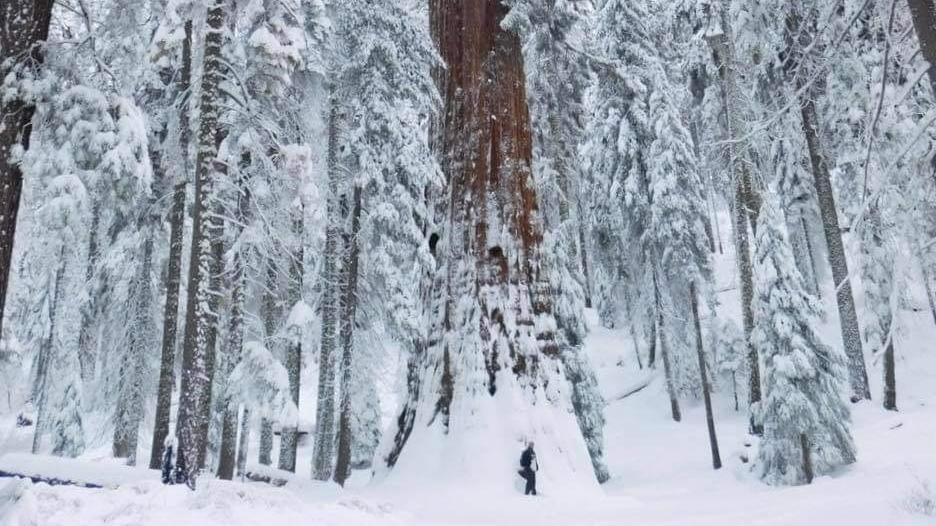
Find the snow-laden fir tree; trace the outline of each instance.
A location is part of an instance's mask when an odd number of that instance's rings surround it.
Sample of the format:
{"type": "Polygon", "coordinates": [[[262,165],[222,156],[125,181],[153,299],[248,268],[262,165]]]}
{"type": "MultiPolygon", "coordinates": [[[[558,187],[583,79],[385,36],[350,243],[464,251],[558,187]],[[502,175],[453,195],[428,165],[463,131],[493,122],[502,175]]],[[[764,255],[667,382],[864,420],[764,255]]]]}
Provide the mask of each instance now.
{"type": "MultiPolygon", "coordinates": [[[[333,174],[341,179],[334,182],[345,204],[342,263],[339,304],[341,308],[339,338],[340,392],[334,480],[342,484],[350,473],[353,442],[352,385],[366,367],[365,359],[355,358],[360,351],[355,335],[362,298],[376,296],[404,306],[411,291],[400,275],[429,259],[421,226],[427,214],[422,197],[428,188],[438,187],[441,179],[437,163],[429,149],[426,117],[436,111],[440,102],[430,73],[439,61],[422,16],[412,6],[391,1],[369,2],[351,1],[336,10],[333,19],[332,97],[341,102],[334,126],[341,126],[339,161],[345,171],[333,174]],[[361,280],[362,269],[368,270],[374,278],[361,280]]],[[[390,328],[405,340],[415,311],[411,306],[389,314],[390,328]]],[[[325,286],[337,285],[329,280],[325,286]]]]}
{"type": "Polygon", "coordinates": [[[815,297],[809,294],[804,281],[795,264],[784,225],[783,214],[774,196],[763,207],[759,222],[754,265],[755,295],[753,305],[755,324],[752,341],[764,362],[764,398],[759,412],[764,430],[755,467],[762,480],[773,485],[793,485],[810,483],[813,478],[855,461],[856,449],[850,431],[850,410],[843,396],[841,380],[846,373],[842,354],[822,342],[815,329],[823,313],[815,297]]]}
{"type": "Polygon", "coordinates": [[[585,56],[580,51],[580,35],[587,21],[589,3],[579,0],[525,0],[514,3],[506,23],[524,37],[524,61],[537,67],[526,67],[526,75],[533,141],[533,172],[543,210],[544,229],[543,256],[554,301],[554,309],[559,329],[557,334],[567,378],[572,384],[573,405],[582,433],[586,440],[597,479],[603,483],[610,477],[603,456],[604,401],[598,390],[597,381],[583,348],[586,331],[584,308],[590,304],[591,284],[588,268],[584,219],[580,204],[581,182],[583,178],[578,148],[584,137],[584,93],[591,78],[585,56]]]}

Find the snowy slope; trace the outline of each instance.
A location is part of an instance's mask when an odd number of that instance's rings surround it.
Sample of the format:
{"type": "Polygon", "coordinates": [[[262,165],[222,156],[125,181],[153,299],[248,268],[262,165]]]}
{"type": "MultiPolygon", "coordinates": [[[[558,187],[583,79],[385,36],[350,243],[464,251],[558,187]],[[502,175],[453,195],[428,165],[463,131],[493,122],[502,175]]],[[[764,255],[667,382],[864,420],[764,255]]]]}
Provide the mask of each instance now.
{"type": "MultiPolygon", "coordinates": [[[[549,462],[542,462],[543,495],[534,499],[521,496],[519,476],[513,488],[469,477],[455,481],[436,462],[445,452],[426,449],[424,470],[415,465],[406,477],[382,477],[368,482],[366,474],[356,472],[348,489],[307,481],[311,444],[300,449],[297,480],[280,489],[253,483],[246,484],[203,480],[197,492],[159,485],[155,471],[149,481],[126,480],[116,489],[86,489],[0,480],[0,524],[48,526],[112,524],[125,525],[338,525],[462,525],[466,526],[534,524],[540,526],[660,525],[702,525],[789,526],[824,524],[910,526],[936,523],[936,516],[909,513],[910,499],[931,483],[930,498],[936,498],[936,325],[927,309],[903,309],[897,339],[898,414],[882,411],[878,400],[855,406],[853,431],[858,448],[858,463],[832,476],[819,478],[809,487],[769,488],[752,476],[746,458],[754,458],[756,445],[747,434],[746,414],[735,412],[729,392],[715,393],[715,416],[724,469],[712,471],[702,404],[683,399],[683,422],[671,421],[661,372],[639,370],[629,332],[600,328],[590,312],[591,333],[586,345],[607,402],[606,456],[613,479],[596,491],[570,492],[567,485],[549,483],[549,462]]],[[[507,472],[520,452],[516,438],[477,434],[470,448],[471,456],[450,459],[459,464],[503,462],[507,472]]],[[[737,319],[738,311],[732,255],[728,252],[716,262],[717,316],[737,319]]],[[[13,414],[0,415],[0,454],[28,450],[30,433],[12,428],[13,414]]],[[[829,316],[821,333],[828,344],[841,345],[829,283],[824,292],[829,316]]],[[[91,453],[84,458],[85,469],[104,473],[114,467],[91,453]]],[[[873,394],[881,397],[881,365],[869,357],[873,394]]],[[[311,389],[303,391],[304,415],[312,402],[311,389]]],[[[926,302],[914,294],[908,307],[926,302]]],[[[396,409],[383,407],[389,419],[396,409]]]]}

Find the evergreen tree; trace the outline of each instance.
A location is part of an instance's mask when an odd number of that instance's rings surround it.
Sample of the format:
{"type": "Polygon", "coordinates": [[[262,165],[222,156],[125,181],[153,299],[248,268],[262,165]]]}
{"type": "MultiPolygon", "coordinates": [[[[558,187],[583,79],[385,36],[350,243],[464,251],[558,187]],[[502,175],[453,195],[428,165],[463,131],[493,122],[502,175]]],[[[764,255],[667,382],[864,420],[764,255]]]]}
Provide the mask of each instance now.
{"type": "Polygon", "coordinates": [[[814,477],[826,474],[836,467],[854,462],[856,458],[856,449],[850,433],[850,413],[848,405],[841,397],[839,379],[844,373],[844,359],[819,339],[813,326],[823,313],[814,297],[806,293],[806,285],[794,262],[779,207],[773,198],[764,208],[758,227],[755,261],[756,293],[753,305],[755,320],[753,342],[764,361],[764,380],[765,394],[761,409],[764,433],[756,466],[760,476],[766,483],[788,485],[810,483],[814,477]]]}

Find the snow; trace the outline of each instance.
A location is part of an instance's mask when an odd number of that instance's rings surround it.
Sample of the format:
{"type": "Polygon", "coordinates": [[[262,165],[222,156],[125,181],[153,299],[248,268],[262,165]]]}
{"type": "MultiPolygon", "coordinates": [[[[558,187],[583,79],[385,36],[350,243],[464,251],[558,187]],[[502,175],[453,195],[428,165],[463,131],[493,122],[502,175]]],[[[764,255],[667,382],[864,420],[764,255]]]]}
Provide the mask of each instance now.
{"type": "Polygon", "coordinates": [[[0,476],[19,475],[45,479],[54,478],[56,483],[101,486],[107,488],[112,488],[138,481],[151,479],[155,472],[143,469],[102,462],[93,463],[80,460],[43,455],[35,455],[23,453],[9,453],[0,456],[0,476]]]}
{"type": "MultiPolygon", "coordinates": [[[[551,455],[548,450],[565,446],[561,437],[535,437],[541,468],[539,497],[523,497],[520,478],[511,473],[520,455],[524,415],[517,401],[504,400],[477,409],[500,424],[469,429],[454,445],[428,432],[412,435],[422,443],[409,445],[422,454],[401,457],[399,469],[370,479],[366,472],[356,472],[345,489],[308,479],[311,443],[300,446],[297,473],[282,489],[261,483],[201,479],[197,491],[158,483],[158,472],[122,467],[88,453],[80,461],[28,456],[28,429],[14,429],[15,413],[0,414],[0,466],[106,483],[106,489],[89,489],[0,478],[0,526],[58,526],[112,524],[142,526],[334,525],[351,526],[516,526],[606,526],[624,524],[648,526],[791,526],[823,524],[910,526],[934,524],[934,517],[910,512],[912,500],[936,499],[931,489],[936,482],[936,395],[932,380],[936,375],[936,326],[926,308],[900,311],[901,330],[896,334],[899,413],[880,409],[881,364],[868,359],[875,401],[853,406],[853,432],[858,451],[858,463],[816,479],[812,485],[776,489],[761,483],[751,471],[758,444],[747,435],[747,414],[735,412],[730,390],[723,385],[714,397],[716,426],[725,467],[717,472],[711,469],[704,410],[700,401],[683,400],[683,422],[672,422],[661,370],[650,372],[638,369],[630,333],[624,328],[609,330],[598,327],[595,312],[587,313],[591,332],[585,345],[606,401],[605,455],[613,478],[601,487],[552,480],[549,474],[561,457],[551,455]],[[499,482],[476,477],[493,469],[503,469],[504,477],[499,482]]],[[[714,265],[720,319],[739,319],[733,261],[729,252],[714,265]]],[[[829,316],[818,332],[827,344],[841,346],[831,286],[827,279],[823,293],[829,316]]],[[[910,305],[925,304],[925,298],[914,288],[910,305]]],[[[304,397],[301,413],[311,413],[304,397]]]]}

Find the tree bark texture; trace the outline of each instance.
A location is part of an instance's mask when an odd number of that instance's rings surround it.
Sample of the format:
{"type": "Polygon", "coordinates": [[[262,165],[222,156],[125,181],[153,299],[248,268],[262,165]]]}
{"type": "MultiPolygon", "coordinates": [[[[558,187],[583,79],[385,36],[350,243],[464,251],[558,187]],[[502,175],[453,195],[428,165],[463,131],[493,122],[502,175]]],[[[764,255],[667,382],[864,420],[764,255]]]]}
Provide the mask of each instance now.
{"type": "Polygon", "coordinates": [[[211,288],[216,279],[211,274],[216,267],[215,254],[222,227],[218,218],[211,213],[214,202],[219,126],[219,87],[221,76],[221,51],[225,18],[229,8],[228,0],[214,0],[208,9],[205,41],[200,120],[197,142],[197,155],[191,253],[178,421],[179,451],[185,460],[190,484],[194,484],[205,458],[215,349],[213,345],[216,334],[218,291],[211,288]]]}
{"type": "MultiPolygon", "coordinates": [[[[304,250],[302,240],[304,229],[303,221],[304,213],[301,207],[295,212],[293,220],[293,232],[299,244],[291,260],[288,299],[289,305],[294,307],[302,301],[303,273],[304,250]]],[[[300,385],[300,380],[302,364],[302,328],[297,326],[289,326],[285,354],[285,363],[288,374],[291,400],[299,407],[300,385]]],[[[278,461],[278,468],[295,473],[298,442],[298,429],[294,426],[284,426],[281,430],[280,454],[278,461]]]]}
{"type": "Polygon", "coordinates": [[[316,414],[316,426],[313,453],[312,477],[317,480],[329,480],[333,474],[335,447],[335,410],[336,354],[339,333],[340,305],[339,291],[340,281],[340,205],[339,142],[342,138],[341,129],[342,116],[338,101],[332,100],[330,114],[328,148],[328,191],[326,216],[327,220],[323,269],[322,327],[319,364],[318,404],[316,414]]]}
{"type": "MultiPolygon", "coordinates": [[[[231,269],[228,275],[231,285],[231,297],[228,317],[222,374],[222,381],[226,384],[233,370],[242,358],[245,329],[245,315],[248,284],[245,265],[245,257],[239,250],[235,250],[231,259],[231,269]]],[[[236,442],[238,407],[236,401],[226,397],[220,404],[223,409],[220,452],[217,477],[226,480],[233,480],[236,460],[236,442]]],[[[238,239],[243,231],[243,225],[250,225],[250,189],[245,170],[241,169],[237,186],[236,211],[237,221],[231,223],[234,229],[234,239],[238,239]]]]}
{"type": "Polygon", "coordinates": [[[864,399],[870,400],[871,396],[861,341],[860,331],[849,272],[827,160],[822,149],[816,108],[812,95],[804,95],[801,101],[801,108],[803,127],[807,142],[828,250],[828,255],[833,277],[840,320],[840,327],[847,359],[850,383],[853,398],[857,400],[864,399]]]}
{"type": "MultiPolygon", "coordinates": [[[[14,149],[18,147],[28,151],[35,106],[19,98],[0,103],[0,335],[2,335],[2,326],[10,273],[12,253],[23,182],[23,174],[19,165],[13,157],[14,149]]],[[[4,0],[0,7],[0,84],[4,81],[14,68],[20,66],[32,69],[39,68],[44,60],[44,51],[41,45],[48,37],[52,16],[53,0],[4,0]]]]}
{"type": "Polygon", "coordinates": [[[827,246],[840,319],[840,325],[847,362],[853,401],[871,398],[866,367],[861,342],[861,336],[835,200],[828,161],[823,146],[816,101],[825,89],[820,81],[809,84],[811,75],[818,74],[811,63],[817,60],[814,55],[817,50],[816,41],[817,35],[815,15],[811,14],[809,19],[803,19],[800,13],[790,12],[786,21],[787,59],[785,66],[788,77],[796,76],[795,88],[799,94],[801,122],[813,174],[816,193],[827,246]]]}
{"type": "Polygon", "coordinates": [[[153,317],[155,301],[152,285],[153,254],[156,223],[150,218],[151,224],[144,231],[143,258],[130,295],[129,307],[130,319],[128,334],[128,344],[121,361],[119,381],[121,385],[114,420],[113,455],[117,458],[127,458],[127,465],[136,465],[139,430],[143,417],[147,367],[147,357],[156,340],[156,329],[153,317]]]}
{"type": "Polygon", "coordinates": [[[189,19],[184,26],[185,37],[182,44],[182,68],[179,75],[177,91],[180,97],[179,104],[179,148],[184,160],[182,164],[183,174],[181,179],[174,181],[171,208],[169,213],[170,239],[163,321],[162,344],[154,429],[149,469],[159,469],[161,465],[165,440],[169,433],[171,402],[175,381],[174,375],[179,314],[184,232],[186,191],[186,179],[188,175],[188,154],[190,139],[190,123],[189,119],[192,58],[192,23],[189,19]]]}
{"type": "Polygon", "coordinates": [[[932,0],[907,0],[913,22],[914,28],[920,44],[920,52],[929,65],[928,74],[933,94],[936,94],[936,3],[932,0]]]}
{"type": "Polygon", "coordinates": [[[671,406],[671,415],[674,421],[681,422],[681,413],[675,387],[672,361],[669,352],[667,337],[665,327],[665,317],[657,280],[656,270],[653,271],[653,283],[657,317],[658,333],[660,341],[660,351],[664,366],[664,373],[666,384],[671,406]]]}
{"type": "Polygon", "coordinates": [[[354,344],[354,327],[358,300],[357,296],[360,246],[357,239],[360,229],[362,202],[361,188],[357,184],[353,191],[351,218],[351,229],[346,241],[346,266],[343,283],[340,344],[341,350],[341,373],[337,446],[337,454],[334,477],[335,482],[342,486],[351,474],[352,437],[351,416],[351,389],[353,384],[354,364],[353,350],[354,344]]]}
{"type": "MultiPolygon", "coordinates": [[[[750,342],[754,326],[752,309],[753,291],[753,275],[748,224],[755,230],[760,207],[760,198],[753,184],[744,145],[737,143],[746,133],[741,109],[743,102],[737,78],[735,52],[729,22],[725,19],[726,11],[722,10],[722,27],[725,32],[708,39],[721,80],[723,101],[728,129],[729,151],[734,181],[733,224],[736,258],[739,272],[742,319],[748,353],[749,381],[749,408],[761,401],[760,365],[757,351],[750,342]]],[[[760,435],[762,428],[751,413],[750,432],[760,435]]]]}
{"type": "Polygon", "coordinates": [[[713,467],[715,470],[720,469],[722,465],[715,426],[711,397],[711,387],[709,382],[704,354],[701,326],[698,310],[698,295],[696,289],[695,282],[690,282],[690,302],[695,332],[696,346],[703,393],[707,424],[713,467]]]}

